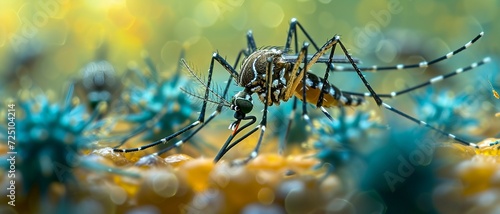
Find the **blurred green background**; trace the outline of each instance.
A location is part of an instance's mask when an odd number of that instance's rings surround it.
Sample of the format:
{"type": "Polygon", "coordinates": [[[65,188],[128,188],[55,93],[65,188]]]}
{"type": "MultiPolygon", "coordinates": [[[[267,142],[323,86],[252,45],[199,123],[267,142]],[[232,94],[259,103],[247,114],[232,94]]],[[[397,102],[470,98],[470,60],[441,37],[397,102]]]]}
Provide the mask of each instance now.
{"type": "MultiPolygon", "coordinates": [[[[68,80],[82,78],[81,69],[88,63],[100,58],[109,61],[119,76],[124,74],[130,62],[135,61],[141,67],[145,67],[141,53],[147,51],[163,76],[167,77],[175,71],[181,49],[186,49],[185,59],[197,70],[205,76],[213,52],[218,51],[232,63],[240,50],[246,48],[246,32],[252,29],[258,47],[285,45],[286,35],[291,18],[297,18],[319,46],[334,35],[339,34],[353,56],[360,59],[364,65],[393,65],[401,63],[414,63],[439,57],[465,44],[482,31],[486,35],[466,51],[431,68],[365,74],[377,92],[384,93],[405,88],[480,60],[487,56],[492,57],[492,62],[472,71],[445,81],[437,86],[455,93],[466,92],[473,97],[486,95],[492,99],[486,102],[498,103],[491,94],[491,86],[500,91],[500,80],[497,76],[500,45],[500,27],[495,20],[500,20],[500,0],[413,1],[409,0],[358,0],[346,1],[324,0],[196,0],[175,1],[171,0],[54,0],[32,1],[1,0],[0,6],[0,97],[17,97],[19,89],[51,91],[57,96],[65,93],[68,80]]],[[[345,90],[366,91],[358,77],[354,73],[340,72],[331,76],[330,81],[345,90]]],[[[414,115],[412,96],[403,96],[387,102],[414,115]]],[[[219,85],[227,78],[227,72],[218,65],[215,71],[219,85]]],[[[312,71],[321,75],[325,67],[314,66],[312,71]]],[[[484,120],[491,120],[489,124],[496,122],[492,114],[485,114],[484,120]]],[[[378,111],[392,118],[402,119],[382,109],[378,111]]],[[[494,104],[485,104],[483,109],[500,107],[494,104]]],[[[226,129],[228,120],[218,120],[226,129]]],[[[299,31],[299,43],[306,40],[299,31]]],[[[405,184],[414,187],[412,181],[405,184]]],[[[254,110],[254,114],[260,117],[258,111],[254,110]]],[[[339,48],[335,54],[342,54],[339,48]]]]}
{"type": "MultiPolygon", "coordinates": [[[[35,86],[44,89],[52,89],[59,94],[63,91],[61,82],[78,77],[80,69],[87,63],[95,59],[99,48],[104,46],[108,49],[105,57],[115,68],[118,74],[123,73],[131,60],[141,62],[140,51],[147,51],[164,75],[174,70],[182,46],[187,50],[186,57],[199,71],[206,72],[212,51],[218,51],[231,62],[240,49],[245,48],[245,33],[252,29],[258,46],[284,46],[290,19],[296,17],[320,45],[335,34],[340,34],[354,56],[360,58],[365,65],[377,64],[384,65],[405,62],[417,62],[422,59],[419,55],[424,55],[428,61],[464,44],[481,31],[485,31],[485,37],[470,49],[456,57],[452,62],[443,62],[448,70],[467,65],[489,55],[496,61],[500,45],[496,39],[500,34],[500,27],[493,21],[498,20],[500,1],[494,0],[429,1],[391,0],[338,1],[330,0],[267,1],[259,0],[215,0],[211,1],[189,0],[183,1],[161,0],[115,0],[103,1],[95,0],[77,1],[57,0],[31,1],[2,0],[0,4],[0,60],[3,83],[2,88],[7,89],[7,94],[12,96],[19,87],[28,88],[35,86]],[[402,54],[410,54],[403,60],[397,57],[402,54]]],[[[410,84],[406,76],[392,73],[388,81],[374,87],[390,90],[410,84]]],[[[491,76],[498,67],[494,64],[470,76],[491,76]]],[[[227,75],[223,69],[218,68],[216,74],[227,75]]],[[[358,79],[346,85],[359,85],[358,79]]],[[[489,90],[487,82],[483,82],[485,90],[489,90]]],[[[344,78],[356,79],[355,75],[344,78]]],[[[305,37],[299,37],[299,41],[304,41],[305,37]]]]}

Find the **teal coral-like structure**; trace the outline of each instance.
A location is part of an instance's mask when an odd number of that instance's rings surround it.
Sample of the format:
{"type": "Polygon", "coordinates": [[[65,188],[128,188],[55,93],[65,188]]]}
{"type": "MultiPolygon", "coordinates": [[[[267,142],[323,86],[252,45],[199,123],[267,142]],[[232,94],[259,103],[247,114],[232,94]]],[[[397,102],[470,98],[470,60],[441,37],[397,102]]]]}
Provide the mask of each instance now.
{"type": "Polygon", "coordinates": [[[414,108],[418,118],[434,126],[440,126],[444,131],[455,133],[458,131],[463,131],[465,128],[477,126],[480,122],[470,113],[478,111],[479,105],[471,95],[467,93],[459,93],[455,95],[451,94],[448,90],[437,91],[431,87],[428,87],[424,92],[413,96],[416,106],[414,108]]]}
{"type": "MultiPolygon", "coordinates": [[[[162,138],[177,131],[188,123],[196,120],[197,105],[190,96],[182,91],[181,89],[189,88],[189,80],[182,76],[180,61],[176,72],[171,76],[167,78],[160,77],[158,70],[151,59],[145,54],[144,58],[147,68],[150,73],[148,75],[136,68],[132,67],[130,71],[136,74],[140,81],[139,85],[136,83],[129,86],[124,92],[124,102],[130,108],[130,112],[122,119],[128,123],[139,124],[130,136],[142,134],[142,139],[148,141],[154,141],[162,138]]],[[[201,149],[200,144],[192,143],[197,149],[201,149]]],[[[181,52],[181,58],[185,55],[181,52]]]]}
{"type": "MultiPolygon", "coordinates": [[[[68,184],[74,182],[74,178],[71,169],[82,164],[80,158],[81,154],[84,149],[91,149],[98,138],[93,131],[98,130],[103,123],[96,120],[100,111],[94,111],[91,115],[87,112],[86,105],[80,104],[76,104],[72,101],[74,88],[72,84],[68,90],[66,97],[63,103],[51,103],[47,97],[41,94],[29,99],[25,99],[17,100],[12,103],[17,107],[15,127],[16,137],[11,152],[15,152],[16,160],[16,169],[19,173],[17,178],[22,178],[21,182],[24,193],[28,193],[34,188],[38,188],[42,194],[46,194],[49,188],[52,183],[59,183],[68,184]]],[[[4,169],[10,169],[6,161],[1,164],[4,169]]],[[[7,133],[7,127],[1,127],[3,133],[7,133]]],[[[7,143],[7,138],[2,140],[7,143]]]]}
{"type": "MultiPolygon", "coordinates": [[[[491,90],[500,91],[498,29],[498,0],[477,4],[469,0],[447,1],[300,1],[288,2],[271,0],[243,1],[49,1],[3,0],[0,9],[0,77],[0,93],[3,97],[0,130],[0,180],[4,187],[0,213],[312,213],[498,213],[500,209],[500,161],[499,139],[500,101],[491,90]],[[292,17],[298,17],[310,36],[320,43],[337,33],[353,57],[360,60],[359,66],[380,65],[376,68],[423,62],[415,69],[363,73],[376,92],[381,94],[426,81],[437,83],[441,77],[477,57],[490,56],[492,61],[471,71],[392,99],[383,98],[386,103],[423,122],[417,124],[374,104],[370,97],[365,105],[352,109],[327,108],[335,120],[331,121],[309,104],[309,114],[313,127],[303,121],[300,100],[289,133],[285,135],[293,99],[269,109],[262,146],[256,158],[241,166],[231,165],[232,160],[246,157],[257,143],[258,131],[231,149],[226,158],[214,164],[212,151],[203,150],[209,145],[217,149],[232,132],[226,128],[234,117],[227,107],[209,124],[205,121],[163,144],[135,152],[117,152],[114,147],[130,151],[173,134],[196,122],[202,98],[195,96],[204,88],[178,70],[170,69],[181,48],[188,50],[186,60],[202,68],[208,65],[214,51],[227,54],[227,61],[232,61],[245,42],[243,36],[250,28],[261,46],[285,45],[285,35],[292,17]],[[7,108],[9,103],[15,104],[16,121],[16,190],[15,207],[8,204],[5,195],[10,167],[9,157],[7,108]],[[178,150],[155,156],[155,164],[137,166],[140,159],[172,145],[204,126],[178,150]],[[479,148],[462,145],[421,125],[425,122],[470,143],[478,144],[479,148]],[[466,44],[463,52],[458,55],[446,52],[484,30],[481,42],[466,44]],[[124,75],[129,61],[139,58],[143,49],[152,55],[128,70],[134,75],[124,75]],[[61,95],[51,96],[50,90],[58,91],[68,80],[78,75],[78,81],[61,95]],[[105,45],[111,50],[102,58],[96,57],[88,64],[90,58],[105,45]],[[79,80],[90,80],[97,80],[79,94],[79,80]],[[443,62],[427,67],[425,61],[438,57],[450,58],[443,62]],[[288,145],[284,152],[278,153],[275,148],[279,143],[288,145]],[[97,104],[108,100],[105,113],[97,104]],[[88,74],[74,73],[84,66],[88,74]],[[4,97],[20,97],[10,101],[4,97]]],[[[365,91],[361,82],[353,73],[332,71],[329,80],[341,90],[365,91]]],[[[229,74],[218,64],[214,71],[210,100],[219,101],[217,83],[223,85],[229,74]]],[[[298,25],[292,43],[301,44],[308,39],[298,25]]],[[[262,104],[254,100],[256,121],[260,120],[262,104]]],[[[308,71],[322,75],[326,69],[319,64],[308,71]]],[[[342,54],[337,44],[336,54],[342,54]]]]}
{"type": "Polygon", "coordinates": [[[346,165],[355,158],[360,158],[360,152],[363,150],[362,147],[371,148],[376,145],[372,143],[381,139],[381,135],[377,132],[386,128],[384,126],[372,118],[369,112],[357,111],[352,114],[348,114],[344,108],[340,108],[338,117],[334,118],[334,122],[325,117],[318,120],[313,131],[314,134],[313,147],[316,151],[315,157],[320,161],[320,165],[316,166],[318,167],[326,165],[328,166],[327,171],[330,173],[346,165]]]}

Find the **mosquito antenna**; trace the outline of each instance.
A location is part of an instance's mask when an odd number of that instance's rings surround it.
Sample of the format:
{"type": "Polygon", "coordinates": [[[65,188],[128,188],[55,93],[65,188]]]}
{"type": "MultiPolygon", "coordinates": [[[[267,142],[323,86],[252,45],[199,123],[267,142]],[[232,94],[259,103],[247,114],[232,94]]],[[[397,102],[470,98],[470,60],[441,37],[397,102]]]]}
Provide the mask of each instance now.
{"type": "MultiPolygon", "coordinates": [[[[213,90],[212,88],[208,87],[208,86],[204,81],[199,78],[183,58],[181,61],[191,75],[192,76],[196,79],[196,81],[204,87],[208,89],[210,92],[211,93],[218,98],[223,102],[225,106],[230,106],[229,102],[224,98],[214,91],[213,90]]],[[[202,100],[205,98],[201,98],[201,96],[193,94],[194,93],[188,92],[186,93],[193,95],[194,97],[198,97],[202,99],[202,100]]],[[[219,104],[219,103],[208,99],[207,101],[217,104],[219,104]]],[[[180,90],[182,90],[185,92],[187,92],[183,89],[180,90]]]]}
{"type": "MultiPolygon", "coordinates": [[[[196,98],[202,100],[204,100],[210,103],[215,104],[217,105],[221,103],[210,99],[206,99],[203,97],[199,95],[189,91],[183,88],[181,88],[179,89],[188,95],[196,98]]],[[[222,102],[225,107],[230,107],[230,103],[223,99],[222,102]]],[[[214,94],[217,95],[219,94],[214,94]]],[[[220,97],[219,95],[218,97],[220,97]]]]}

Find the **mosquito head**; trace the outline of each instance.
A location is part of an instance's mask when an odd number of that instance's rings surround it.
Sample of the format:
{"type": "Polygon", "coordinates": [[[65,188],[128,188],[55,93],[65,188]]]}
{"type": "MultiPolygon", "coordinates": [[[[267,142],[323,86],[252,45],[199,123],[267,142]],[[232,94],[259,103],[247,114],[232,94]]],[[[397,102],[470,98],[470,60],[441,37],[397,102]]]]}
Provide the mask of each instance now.
{"type": "Polygon", "coordinates": [[[241,91],[236,94],[233,97],[231,101],[231,109],[235,111],[235,117],[236,119],[240,119],[244,117],[247,113],[251,112],[253,108],[253,103],[252,98],[249,93],[248,93],[244,91],[241,91]]]}

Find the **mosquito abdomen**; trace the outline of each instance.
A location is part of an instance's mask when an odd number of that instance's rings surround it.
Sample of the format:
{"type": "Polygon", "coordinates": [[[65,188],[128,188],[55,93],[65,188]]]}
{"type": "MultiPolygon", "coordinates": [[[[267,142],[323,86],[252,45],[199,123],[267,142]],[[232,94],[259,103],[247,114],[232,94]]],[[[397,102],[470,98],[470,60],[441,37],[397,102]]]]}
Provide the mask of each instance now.
{"type": "MultiPolygon", "coordinates": [[[[321,85],[324,92],[323,97],[323,101],[321,106],[326,108],[342,106],[357,106],[365,102],[364,98],[357,96],[350,95],[341,91],[335,86],[326,81],[326,84],[323,84],[323,78],[318,77],[314,74],[310,73],[307,73],[306,78],[306,102],[316,105],[318,103],[318,99],[320,95],[321,89],[321,85]]],[[[297,96],[300,100],[304,101],[303,94],[303,84],[302,82],[296,87],[294,95],[297,96]]]]}

